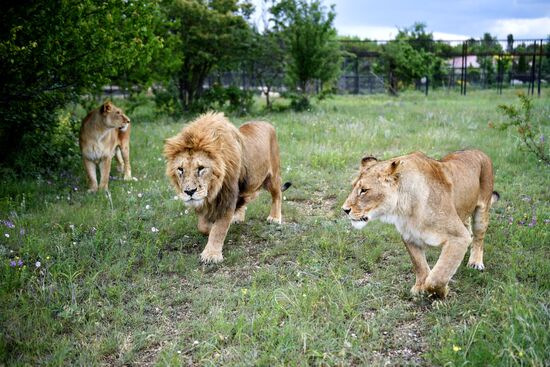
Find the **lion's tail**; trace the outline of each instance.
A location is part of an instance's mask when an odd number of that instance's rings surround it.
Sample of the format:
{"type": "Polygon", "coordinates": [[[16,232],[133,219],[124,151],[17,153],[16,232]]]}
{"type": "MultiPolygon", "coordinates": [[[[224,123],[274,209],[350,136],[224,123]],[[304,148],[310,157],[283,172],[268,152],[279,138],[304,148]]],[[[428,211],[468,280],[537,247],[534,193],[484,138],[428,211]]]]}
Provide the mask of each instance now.
{"type": "Polygon", "coordinates": [[[284,183],[281,187],[281,191],[283,192],[287,190],[292,184],[291,182],[288,182],[284,183]]]}
{"type": "Polygon", "coordinates": [[[500,199],[500,195],[497,191],[493,191],[491,199],[491,205],[498,201],[500,199]]]}

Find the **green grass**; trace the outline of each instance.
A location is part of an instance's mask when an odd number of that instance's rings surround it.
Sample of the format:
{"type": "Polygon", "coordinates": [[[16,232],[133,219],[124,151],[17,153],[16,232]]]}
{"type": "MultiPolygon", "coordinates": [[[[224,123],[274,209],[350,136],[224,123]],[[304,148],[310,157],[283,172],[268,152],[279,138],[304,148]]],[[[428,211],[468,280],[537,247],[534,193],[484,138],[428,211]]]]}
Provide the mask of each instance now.
{"type": "MultiPolygon", "coordinates": [[[[0,220],[12,221],[14,229],[0,223],[0,365],[237,365],[438,365],[547,366],[550,361],[550,209],[550,170],[522,149],[514,132],[490,128],[505,119],[497,110],[497,104],[517,102],[514,93],[476,92],[464,98],[456,94],[407,94],[397,99],[384,96],[338,97],[320,102],[311,112],[260,114],[250,117],[271,121],[276,127],[281,147],[283,179],[294,184],[285,194],[282,226],[266,224],[270,199],[266,192],[249,206],[246,223],[230,227],[224,248],[225,261],[219,266],[199,264],[198,257],[207,240],[196,230],[196,217],[178,202],[164,174],[163,140],[175,134],[185,123],[155,118],[149,106],[133,110],[132,152],[134,182],[110,181],[111,200],[103,193],[87,194],[83,169],[54,180],[1,181],[0,190],[0,220]],[[374,221],[364,231],[355,231],[339,212],[362,156],[367,152],[383,159],[420,149],[432,157],[442,157],[446,152],[469,147],[481,148],[493,158],[501,201],[492,209],[490,226],[486,236],[485,273],[461,266],[452,281],[450,297],[443,301],[410,298],[409,291],[414,282],[411,263],[394,227],[374,221]],[[25,265],[12,267],[9,262],[20,258],[25,265]]],[[[534,101],[538,112],[548,117],[550,102],[546,89],[543,97],[534,101]]],[[[431,264],[437,259],[438,251],[428,253],[431,264]]],[[[548,136],[550,129],[547,117],[543,132],[548,136]]],[[[238,126],[246,119],[231,117],[238,126]]]]}

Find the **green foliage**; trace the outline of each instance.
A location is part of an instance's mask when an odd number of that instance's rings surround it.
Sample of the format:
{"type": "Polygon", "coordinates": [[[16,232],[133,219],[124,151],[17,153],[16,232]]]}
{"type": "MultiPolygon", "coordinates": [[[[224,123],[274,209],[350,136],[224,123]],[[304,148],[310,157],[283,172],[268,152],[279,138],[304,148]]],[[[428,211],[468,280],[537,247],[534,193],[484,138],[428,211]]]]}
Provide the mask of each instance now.
{"type": "Polygon", "coordinates": [[[263,89],[261,93],[265,94],[267,111],[272,109],[272,102],[270,98],[270,93],[275,85],[283,79],[284,73],[286,66],[286,51],[282,33],[275,30],[266,29],[262,34],[255,30],[253,31],[253,43],[249,55],[250,60],[249,67],[256,77],[263,89]]]}
{"type": "Polygon", "coordinates": [[[309,99],[306,95],[297,93],[288,93],[286,96],[291,99],[291,102],[290,107],[294,110],[299,112],[304,111],[308,111],[311,107],[311,103],[309,99]]]}
{"type": "MultiPolygon", "coordinates": [[[[483,37],[480,41],[472,43],[470,46],[472,52],[481,54],[485,53],[498,54],[503,52],[502,46],[501,46],[496,37],[494,37],[489,33],[484,33],[483,37]]],[[[477,58],[479,65],[481,73],[481,78],[485,84],[489,86],[495,82],[495,67],[492,56],[478,56],[477,58]]]]}
{"type": "Polygon", "coordinates": [[[322,0],[307,1],[303,0],[283,0],[274,5],[270,10],[274,17],[275,29],[283,33],[288,53],[288,57],[286,73],[291,85],[305,97],[314,89],[313,81],[320,81],[322,90],[331,88],[331,84],[335,81],[340,71],[341,55],[336,39],[336,31],[333,25],[335,14],[333,5],[328,12],[322,4],[322,0]]]}
{"type": "Polygon", "coordinates": [[[250,3],[236,0],[216,0],[212,1],[194,0],[168,0],[164,2],[163,9],[168,21],[166,25],[168,29],[171,55],[167,55],[168,63],[175,59],[179,62],[170,66],[171,73],[168,82],[175,82],[178,90],[177,96],[185,110],[193,110],[193,105],[201,96],[203,92],[203,85],[207,76],[214,70],[227,70],[239,62],[244,52],[248,49],[251,36],[250,28],[244,18],[250,14],[250,3]]]}
{"type": "Polygon", "coordinates": [[[215,109],[218,110],[225,110],[231,114],[240,115],[244,115],[250,113],[254,103],[253,93],[251,91],[243,90],[235,86],[230,86],[225,88],[217,84],[216,84],[204,92],[200,99],[195,102],[193,106],[193,112],[204,112],[215,109]]]}
{"type": "Polygon", "coordinates": [[[403,86],[406,86],[423,77],[430,77],[434,72],[434,67],[441,68],[441,60],[434,55],[434,47],[433,34],[425,32],[426,25],[422,23],[416,23],[410,28],[400,29],[394,41],[390,41],[386,44],[382,46],[382,52],[380,60],[377,66],[378,70],[383,71],[389,78],[388,89],[391,94],[396,95],[403,86]]]}
{"type": "Polygon", "coordinates": [[[503,130],[511,127],[515,128],[524,147],[538,158],[543,163],[550,165],[550,148],[545,144],[546,140],[543,129],[547,131],[550,123],[548,119],[543,116],[546,114],[537,114],[533,113],[533,104],[531,99],[523,94],[519,94],[520,104],[519,108],[513,105],[499,105],[499,109],[504,115],[508,117],[509,121],[504,123],[500,126],[503,130]]]}
{"type": "Polygon", "coordinates": [[[78,100],[82,94],[97,90],[114,78],[148,61],[153,48],[158,47],[159,43],[150,26],[155,15],[156,1],[145,2],[112,0],[100,2],[90,0],[82,1],[65,1],[41,1],[29,3],[3,2],[0,6],[0,60],[2,80],[0,84],[0,165],[13,167],[17,172],[31,174],[50,166],[58,166],[58,161],[52,159],[52,151],[58,151],[51,137],[60,131],[57,111],[69,102],[78,100]],[[33,159],[22,164],[16,158],[23,152],[33,159]]]}

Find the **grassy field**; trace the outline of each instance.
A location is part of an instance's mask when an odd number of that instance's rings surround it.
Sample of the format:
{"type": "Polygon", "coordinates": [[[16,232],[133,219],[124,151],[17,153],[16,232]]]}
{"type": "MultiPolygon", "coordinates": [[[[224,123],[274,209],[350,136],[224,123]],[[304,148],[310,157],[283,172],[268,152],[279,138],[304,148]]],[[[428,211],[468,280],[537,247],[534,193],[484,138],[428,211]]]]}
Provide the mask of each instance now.
{"type": "MultiPolygon", "coordinates": [[[[318,103],[312,111],[302,113],[284,112],[249,116],[271,121],[278,131],[284,180],[294,184],[285,194],[282,227],[266,223],[270,199],[265,191],[248,209],[246,223],[230,227],[224,250],[225,261],[220,265],[201,265],[197,259],[207,240],[196,230],[196,217],[177,200],[164,174],[163,140],[177,132],[187,122],[155,118],[148,106],[134,110],[131,161],[136,182],[110,181],[111,197],[103,193],[87,194],[83,170],[68,173],[57,179],[38,178],[29,181],[1,181],[0,192],[0,365],[222,365],[227,366],[370,365],[421,365],[548,366],[550,362],[550,170],[522,149],[513,131],[503,131],[490,127],[504,121],[496,106],[518,102],[513,92],[500,97],[494,92],[477,92],[465,97],[449,94],[355,97],[337,97],[318,103]],[[470,147],[481,148],[494,159],[495,187],[502,197],[492,210],[486,244],[484,273],[465,267],[466,259],[451,282],[447,300],[413,299],[408,292],[414,282],[411,263],[395,227],[373,221],[362,231],[353,230],[340,212],[363,153],[371,153],[383,159],[417,150],[439,158],[449,151],[470,147]]],[[[545,134],[549,135],[550,98],[535,99],[536,110],[546,119],[545,134]]],[[[430,251],[429,260],[432,265],[440,252],[430,251]]],[[[231,117],[238,126],[247,119],[231,117]]]]}

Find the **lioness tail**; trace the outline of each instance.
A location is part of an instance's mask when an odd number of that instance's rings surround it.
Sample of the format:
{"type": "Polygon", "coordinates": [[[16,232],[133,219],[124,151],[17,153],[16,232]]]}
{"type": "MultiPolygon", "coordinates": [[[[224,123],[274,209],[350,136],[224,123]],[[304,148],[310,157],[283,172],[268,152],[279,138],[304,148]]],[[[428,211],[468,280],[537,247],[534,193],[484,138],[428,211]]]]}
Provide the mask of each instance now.
{"type": "Polygon", "coordinates": [[[291,182],[287,182],[283,184],[281,188],[282,193],[283,192],[287,190],[292,184],[291,182]]]}

